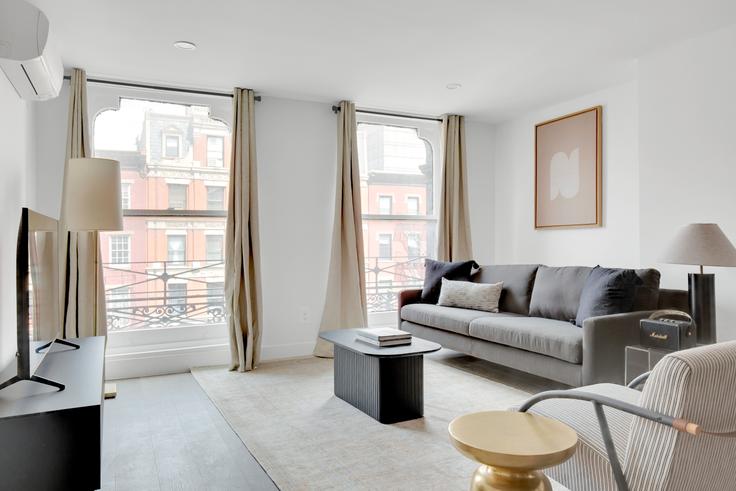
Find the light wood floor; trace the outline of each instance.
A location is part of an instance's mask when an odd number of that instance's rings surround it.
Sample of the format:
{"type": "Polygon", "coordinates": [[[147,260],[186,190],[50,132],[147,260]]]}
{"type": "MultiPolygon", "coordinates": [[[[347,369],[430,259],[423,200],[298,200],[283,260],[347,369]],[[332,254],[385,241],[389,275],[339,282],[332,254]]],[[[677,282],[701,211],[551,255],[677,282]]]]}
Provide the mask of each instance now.
{"type": "Polygon", "coordinates": [[[103,490],[128,491],[165,490],[276,490],[277,488],[233,431],[189,373],[118,381],[118,397],[104,403],[104,419],[102,471],[103,490]]]}

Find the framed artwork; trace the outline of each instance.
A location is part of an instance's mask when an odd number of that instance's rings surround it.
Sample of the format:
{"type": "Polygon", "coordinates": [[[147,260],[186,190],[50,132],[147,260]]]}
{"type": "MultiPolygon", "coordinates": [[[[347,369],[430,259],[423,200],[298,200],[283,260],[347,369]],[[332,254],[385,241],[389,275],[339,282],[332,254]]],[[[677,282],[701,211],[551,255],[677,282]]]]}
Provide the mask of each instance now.
{"type": "Polygon", "coordinates": [[[572,227],[597,227],[602,225],[602,107],[597,106],[535,125],[535,229],[572,227]]]}

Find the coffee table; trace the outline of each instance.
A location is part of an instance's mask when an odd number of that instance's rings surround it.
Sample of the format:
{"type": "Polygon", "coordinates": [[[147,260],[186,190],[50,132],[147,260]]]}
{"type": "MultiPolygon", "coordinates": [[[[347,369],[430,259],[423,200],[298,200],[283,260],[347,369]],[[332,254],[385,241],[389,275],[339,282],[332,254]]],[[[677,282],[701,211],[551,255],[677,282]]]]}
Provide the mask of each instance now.
{"type": "Polygon", "coordinates": [[[356,339],[358,329],[341,329],[321,333],[319,337],[334,344],[334,391],[335,395],[382,423],[387,424],[419,418],[423,416],[423,354],[440,350],[440,344],[413,337],[410,345],[387,347],[376,347],[356,339]]]}
{"type": "Polygon", "coordinates": [[[463,415],[453,420],[448,427],[451,442],[461,453],[481,464],[472,476],[471,491],[516,490],[541,491],[549,491],[553,489],[549,479],[540,470],[559,464],[569,459],[574,454],[577,443],[577,434],[573,429],[559,421],[536,414],[507,411],[486,411],[463,415]]]}

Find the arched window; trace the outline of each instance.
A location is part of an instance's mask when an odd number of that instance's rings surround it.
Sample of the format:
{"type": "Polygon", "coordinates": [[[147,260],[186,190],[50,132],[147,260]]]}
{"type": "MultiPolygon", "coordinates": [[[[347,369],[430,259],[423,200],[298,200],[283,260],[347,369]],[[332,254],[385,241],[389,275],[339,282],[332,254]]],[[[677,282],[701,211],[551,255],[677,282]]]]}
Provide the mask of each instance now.
{"type": "Polygon", "coordinates": [[[211,117],[208,106],[121,97],[117,109],[102,110],[94,120],[93,146],[95,156],[118,160],[121,164],[122,205],[124,212],[124,231],[103,234],[101,242],[107,298],[108,328],[109,332],[199,326],[211,327],[224,324],[223,245],[229,177],[230,130],[226,124],[211,117]]]}
{"type": "Polygon", "coordinates": [[[380,313],[396,311],[398,292],[407,288],[422,287],[424,275],[424,258],[436,256],[436,218],[435,205],[439,172],[438,147],[440,128],[439,122],[358,113],[357,133],[360,169],[367,298],[370,321],[378,323],[385,321],[380,313]]]}

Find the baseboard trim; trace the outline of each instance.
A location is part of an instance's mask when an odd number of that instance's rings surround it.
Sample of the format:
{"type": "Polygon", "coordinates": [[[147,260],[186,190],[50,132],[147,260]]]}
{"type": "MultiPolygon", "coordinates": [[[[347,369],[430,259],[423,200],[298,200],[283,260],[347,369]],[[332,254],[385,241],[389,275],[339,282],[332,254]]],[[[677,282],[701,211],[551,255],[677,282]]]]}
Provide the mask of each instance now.
{"type": "MultiPolygon", "coordinates": [[[[108,353],[105,362],[106,380],[113,380],[189,372],[192,368],[207,366],[226,365],[230,363],[230,349],[228,344],[218,344],[211,345],[180,347],[165,349],[158,347],[142,348],[138,351],[130,351],[122,353],[108,353]]],[[[314,343],[294,343],[290,344],[263,346],[261,350],[261,361],[266,362],[303,358],[311,355],[314,348],[314,343]]]]}
{"type": "Polygon", "coordinates": [[[228,344],[215,344],[202,346],[161,349],[115,354],[107,354],[105,362],[106,380],[111,380],[188,372],[191,368],[199,366],[224,365],[229,363],[230,359],[229,348],[228,344]]]}

